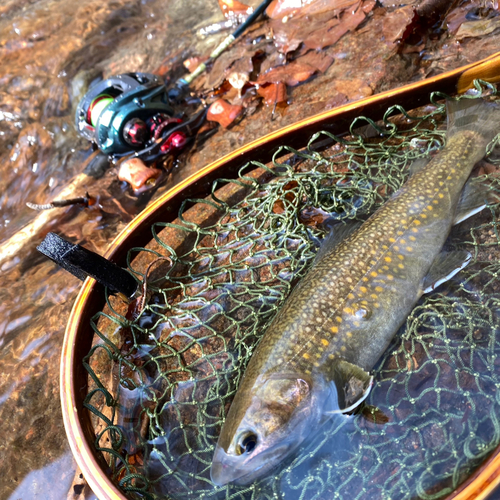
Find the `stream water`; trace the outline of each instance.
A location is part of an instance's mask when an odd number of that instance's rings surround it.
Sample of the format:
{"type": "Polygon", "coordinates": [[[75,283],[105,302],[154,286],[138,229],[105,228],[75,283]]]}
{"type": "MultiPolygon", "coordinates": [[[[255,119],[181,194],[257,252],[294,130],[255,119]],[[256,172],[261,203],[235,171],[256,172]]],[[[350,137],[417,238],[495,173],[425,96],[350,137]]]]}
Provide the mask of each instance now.
{"type": "MultiPolygon", "coordinates": [[[[152,70],[164,59],[182,61],[188,47],[197,41],[192,32],[194,26],[214,14],[222,19],[217,6],[191,1],[188,10],[184,2],[118,0],[110,2],[84,0],[76,3],[63,0],[7,1],[0,6],[0,194],[0,242],[4,243],[38,214],[25,206],[26,202],[47,203],[82,170],[82,165],[91,152],[89,144],[78,137],[73,126],[74,109],[89,82],[104,71],[152,70]]],[[[64,331],[69,312],[80,285],[79,281],[40,256],[34,249],[44,234],[40,234],[12,257],[1,264],[0,281],[0,466],[2,473],[0,499],[60,499],[81,490],[71,490],[76,468],[65,437],[59,402],[59,362],[64,331]]],[[[131,195],[114,181],[115,173],[93,186],[93,192],[99,194],[102,202],[97,210],[85,211],[78,207],[61,210],[44,232],[51,228],[100,253],[144,203],[131,195]]]]}
{"type": "MultiPolygon", "coordinates": [[[[114,0],[106,2],[94,0],[3,0],[0,10],[0,246],[5,247],[25,225],[33,221],[38,214],[26,206],[26,202],[45,203],[51,200],[80,173],[92,152],[89,144],[77,135],[73,125],[75,107],[90,83],[99,77],[131,71],[142,71],[179,74],[183,61],[189,56],[207,52],[221,37],[197,38],[197,28],[224,19],[216,2],[200,0],[114,0]]],[[[50,499],[75,498],[86,493],[83,482],[75,477],[76,465],[70,453],[63,427],[59,399],[59,360],[66,321],[81,283],[38,254],[35,248],[49,229],[102,254],[116,234],[147,204],[150,195],[135,198],[116,177],[116,169],[112,169],[74,194],[81,196],[85,187],[100,200],[92,210],[73,207],[58,210],[40,232],[30,238],[12,255],[0,262],[0,471],[0,499],[50,499]]],[[[353,77],[340,65],[310,83],[294,89],[291,106],[271,121],[270,109],[263,106],[243,124],[228,131],[221,130],[202,147],[184,156],[166,183],[153,196],[158,195],[181,178],[224,153],[263,134],[338,103],[327,91],[332,80],[342,73],[347,88],[370,67],[373,81],[363,90],[365,95],[440,71],[461,65],[494,52],[498,37],[492,37],[488,43],[474,45],[466,55],[454,44],[429,47],[426,69],[414,66],[411,56],[399,57],[396,63],[381,63],[387,50],[366,51],[371,38],[365,31],[364,39],[346,38],[332,54],[340,60],[355,60],[354,53],[364,53],[356,61],[353,77]],[[439,51],[443,58],[431,58],[439,51]]],[[[343,97],[350,100],[364,95],[354,93],[343,97]]]]}

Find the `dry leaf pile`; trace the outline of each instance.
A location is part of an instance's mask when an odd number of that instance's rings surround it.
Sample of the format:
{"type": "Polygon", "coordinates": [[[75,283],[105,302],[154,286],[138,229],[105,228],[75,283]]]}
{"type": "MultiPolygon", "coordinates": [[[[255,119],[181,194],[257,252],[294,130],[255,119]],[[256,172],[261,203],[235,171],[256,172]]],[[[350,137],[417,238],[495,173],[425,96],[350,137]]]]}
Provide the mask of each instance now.
{"type": "MultiPolygon", "coordinates": [[[[255,24],[223,54],[218,58],[205,76],[195,83],[196,90],[208,95],[218,96],[209,118],[225,127],[231,126],[243,110],[249,116],[263,103],[279,109],[287,106],[292,88],[327,72],[343,55],[336,50],[336,45],[348,32],[373,33],[374,45],[382,43],[388,47],[389,58],[398,54],[424,54],[443,34],[460,39],[485,36],[500,27],[498,0],[461,1],[457,0],[408,0],[404,1],[372,0],[274,0],[266,11],[266,19],[255,24]],[[227,113],[222,111],[223,101],[230,103],[227,113]]],[[[356,61],[353,61],[353,76],[333,84],[334,97],[330,106],[334,106],[369,95],[378,90],[377,78],[368,76],[363,80],[362,75],[355,71],[356,61]]],[[[228,19],[244,19],[252,9],[236,0],[219,0],[220,9],[228,19]]],[[[207,59],[209,54],[197,54],[185,62],[186,69],[193,71],[199,63],[207,59]]]]}

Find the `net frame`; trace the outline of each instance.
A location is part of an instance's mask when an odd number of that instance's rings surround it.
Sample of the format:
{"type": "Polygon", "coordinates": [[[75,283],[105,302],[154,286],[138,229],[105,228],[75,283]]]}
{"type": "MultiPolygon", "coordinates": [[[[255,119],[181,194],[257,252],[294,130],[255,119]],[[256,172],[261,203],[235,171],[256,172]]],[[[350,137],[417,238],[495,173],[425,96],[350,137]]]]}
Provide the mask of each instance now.
{"type": "MultiPolygon", "coordinates": [[[[417,158],[425,155],[435,150],[442,142],[444,132],[434,128],[428,137],[424,139],[411,127],[403,132],[389,118],[395,112],[400,112],[405,119],[421,123],[428,122],[435,128],[437,121],[433,119],[443,112],[442,108],[438,107],[435,111],[417,120],[400,106],[395,106],[387,111],[382,122],[382,126],[362,117],[354,121],[350,129],[351,139],[347,140],[325,132],[316,134],[311,138],[310,147],[319,137],[326,136],[334,140],[342,146],[351,148],[354,152],[347,162],[354,172],[362,172],[361,164],[363,159],[376,157],[378,166],[388,167],[387,158],[392,158],[389,167],[393,178],[393,182],[386,184],[383,192],[372,189],[372,197],[360,197],[361,201],[352,199],[349,195],[354,191],[365,193],[370,189],[364,184],[366,176],[351,175],[350,182],[340,187],[340,198],[342,202],[342,207],[350,206],[350,210],[343,209],[338,216],[339,220],[361,216],[369,211],[382,202],[384,198],[396,190],[404,182],[405,174],[401,171],[411,162],[411,158],[417,158]],[[381,135],[383,139],[377,143],[383,145],[383,151],[374,143],[366,142],[366,129],[364,137],[359,131],[359,127],[363,124],[367,125],[381,135]],[[400,154],[401,146],[401,141],[412,144],[414,155],[400,154]],[[359,150],[365,147],[369,154],[362,155],[359,150]],[[415,137],[410,136],[415,132],[415,137]]],[[[322,207],[331,211],[339,208],[339,203],[336,197],[329,203],[325,203],[322,193],[330,186],[320,186],[321,189],[311,190],[310,186],[307,181],[307,175],[302,175],[301,180],[296,186],[289,187],[291,180],[286,176],[291,174],[289,165],[275,162],[275,169],[254,162],[252,165],[271,172],[277,177],[277,198],[266,196],[262,215],[272,213],[278,200],[282,201],[284,209],[296,210],[293,204],[293,200],[298,200],[313,194],[312,198],[315,203],[322,201],[322,207]]],[[[311,242],[311,236],[318,236],[322,233],[317,227],[313,227],[301,232],[297,235],[302,243],[301,249],[305,251],[303,261],[293,270],[296,274],[288,280],[282,282],[285,291],[281,293],[275,303],[271,305],[271,311],[275,311],[283,300],[292,285],[292,281],[303,274],[307,265],[312,259],[314,255],[314,246],[311,242]]],[[[139,483],[142,477],[134,471],[134,467],[129,464],[124,464],[126,474],[120,479],[120,473],[116,474],[122,488],[127,491],[143,494],[148,498],[149,493],[144,492],[147,486],[139,483]]],[[[113,411],[111,418],[103,419],[109,426],[105,432],[117,435],[111,439],[113,446],[101,450],[123,463],[123,457],[118,450],[122,447],[123,435],[121,429],[113,423],[116,416],[113,411]]],[[[305,162],[314,160],[318,166],[316,172],[321,172],[326,163],[334,158],[339,159],[334,153],[328,160],[310,148],[305,152],[300,152],[288,147],[284,147],[275,155],[277,156],[286,151],[305,162]]],[[[204,228],[197,232],[192,224],[183,219],[181,215],[181,225],[164,224],[164,227],[174,227],[187,233],[196,232],[200,237],[195,238],[196,245],[203,243],[203,238],[210,236],[210,229],[204,228]]],[[[97,394],[102,394],[111,409],[116,406],[111,395],[102,385],[98,378],[92,378],[97,387],[88,393],[86,406],[92,406],[94,411],[96,406],[87,404],[97,394]]],[[[130,320],[117,311],[112,299],[107,297],[108,306],[112,314],[104,315],[111,321],[125,328],[130,327],[130,320]]],[[[498,235],[495,224],[494,229],[496,241],[484,244],[480,242],[480,237],[471,233],[471,244],[475,249],[475,259],[484,245],[495,246],[498,241],[498,235]]],[[[216,189],[214,186],[212,200],[193,200],[193,202],[209,204],[217,210],[230,210],[228,206],[214,195],[216,189]]],[[[103,349],[111,359],[115,359],[117,351],[116,346],[106,338],[102,338],[103,346],[95,349],[103,349]]],[[[257,190],[262,189],[261,185],[253,179],[249,179],[246,173],[247,166],[240,171],[240,182],[245,185],[248,181],[257,190]]],[[[158,244],[168,253],[172,255],[172,248],[162,240],[159,232],[154,231],[153,235],[158,244]]],[[[273,226],[264,223],[261,228],[270,234],[269,241],[279,247],[280,241],[272,238],[273,226]]],[[[154,278],[149,281],[152,290],[165,280],[164,277],[154,278]]],[[[289,218],[277,217],[288,231],[289,218]]],[[[484,90],[478,83],[476,95],[464,98],[477,98],[484,90]]],[[[373,174],[377,167],[369,167],[370,179],[379,181],[373,174]]],[[[271,313],[266,309],[263,325],[270,321],[271,313]]],[[[137,269],[133,269],[143,282],[148,273],[140,273],[137,269]]],[[[181,263],[190,255],[186,253],[177,257],[181,263]]],[[[346,172],[334,172],[334,179],[339,179],[346,172]]],[[[127,368],[134,371],[134,364],[125,362],[127,368]]],[[[496,92],[494,88],[486,83],[486,88],[492,93],[496,92]]],[[[179,289],[186,289],[182,284],[182,279],[178,279],[179,283],[179,289]]],[[[94,321],[93,326],[99,336],[99,329],[94,321]]],[[[233,498],[244,498],[244,493],[240,493],[233,498]]],[[[185,202],[180,214],[185,210],[189,203],[185,202]]],[[[247,354],[252,350],[246,345],[244,349],[247,354]]],[[[493,280],[497,278],[496,271],[491,274],[493,280]]],[[[99,435],[100,447],[104,432],[99,435]]],[[[237,383],[237,378],[233,384],[233,394],[237,383]]],[[[160,256],[159,252],[151,252],[156,256],[160,256]]],[[[434,104],[436,97],[442,98],[443,94],[433,98],[434,104]]],[[[494,209],[490,212],[496,217],[496,213],[494,209]]],[[[111,464],[117,465],[112,459],[111,464]]],[[[132,267],[131,260],[128,264],[132,267]]],[[[405,368],[403,363],[400,368],[405,368]]],[[[298,218],[292,218],[292,222],[298,218]]],[[[163,227],[160,223],[157,227],[163,227]]]]}

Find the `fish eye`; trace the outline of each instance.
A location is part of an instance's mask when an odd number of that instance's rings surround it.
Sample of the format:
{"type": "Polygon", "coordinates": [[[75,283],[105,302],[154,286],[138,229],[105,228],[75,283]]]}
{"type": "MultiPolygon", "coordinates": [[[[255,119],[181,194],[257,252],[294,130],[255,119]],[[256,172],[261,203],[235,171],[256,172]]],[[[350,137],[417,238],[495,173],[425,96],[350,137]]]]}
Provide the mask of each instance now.
{"type": "Polygon", "coordinates": [[[258,439],[256,434],[252,432],[247,432],[242,434],[239,439],[236,447],[236,451],[238,455],[242,455],[244,453],[251,453],[255,448],[257,444],[258,439]]]}

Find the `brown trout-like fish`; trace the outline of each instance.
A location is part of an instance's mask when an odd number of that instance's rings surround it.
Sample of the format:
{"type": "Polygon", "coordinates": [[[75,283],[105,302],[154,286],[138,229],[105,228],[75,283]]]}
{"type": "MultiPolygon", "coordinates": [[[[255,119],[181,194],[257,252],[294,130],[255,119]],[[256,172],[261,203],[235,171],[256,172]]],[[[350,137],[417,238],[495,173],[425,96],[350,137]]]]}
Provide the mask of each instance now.
{"type": "Polygon", "coordinates": [[[372,385],[372,378],[369,373],[424,292],[434,288],[464,267],[470,259],[470,254],[463,252],[442,253],[442,248],[452,225],[479,211],[485,204],[471,189],[463,188],[474,166],[485,154],[486,146],[500,130],[500,106],[480,100],[462,100],[447,102],[448,125],[446,147],[424,167],[413,175],[397,193],[351,234],[327,238],[308,273],[293,291],[269,327],[255,350],[222,428],[211,467],[211,480],[218,485],[230,483],[247,484],[264,475],[292,454],[329,414],[350,412],[365,399],[372,385]]]}

